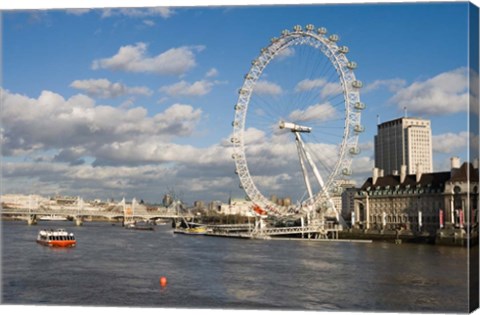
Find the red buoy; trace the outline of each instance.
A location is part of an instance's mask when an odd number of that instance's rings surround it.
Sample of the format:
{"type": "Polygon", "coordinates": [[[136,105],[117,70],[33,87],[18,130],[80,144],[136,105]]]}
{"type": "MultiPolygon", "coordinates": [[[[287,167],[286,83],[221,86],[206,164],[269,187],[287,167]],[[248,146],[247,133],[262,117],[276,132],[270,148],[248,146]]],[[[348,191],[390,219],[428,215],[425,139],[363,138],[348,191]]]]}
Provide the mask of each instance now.
{"type": "Polygon", "coordinates": [[[163,276],[161,277],[160,278],[160,283],[161,287],[166,287],[167,283],[167,278],[163,276]]]}

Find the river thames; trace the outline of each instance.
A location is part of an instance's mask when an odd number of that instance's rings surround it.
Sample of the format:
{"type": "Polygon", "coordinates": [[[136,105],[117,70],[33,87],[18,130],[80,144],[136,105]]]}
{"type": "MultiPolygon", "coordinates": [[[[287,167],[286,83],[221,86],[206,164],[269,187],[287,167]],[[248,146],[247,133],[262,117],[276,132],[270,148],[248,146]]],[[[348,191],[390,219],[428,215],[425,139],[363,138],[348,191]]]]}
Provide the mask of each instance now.
{"type": "MultiPolygon", "coordinates": [[[[84,226],[77,227],[71,222],[41,222],[35,226],[29,226],[24,222],[2,222],[2,304],[19,305],[121,306],[180,308],[247,309],[345,311],[467,312],[468,299],[467,295],[467,248],[411,244],[320,242],[277,240],[249,240],[173,234],[170,225],[156,226],[154,231],[126,230],[116,223],[85,222],[84,226]],[[38,231],[44,228],[64,228],[76,234],[77,247],[68,249],[55,249],[39,245],[35,241],[38,231]],[[161,276],[167,277],[168,285],[162,289],[158,283],[161,276]]],[[[479,255],[477,246],[473,254],[479,255]]]]}

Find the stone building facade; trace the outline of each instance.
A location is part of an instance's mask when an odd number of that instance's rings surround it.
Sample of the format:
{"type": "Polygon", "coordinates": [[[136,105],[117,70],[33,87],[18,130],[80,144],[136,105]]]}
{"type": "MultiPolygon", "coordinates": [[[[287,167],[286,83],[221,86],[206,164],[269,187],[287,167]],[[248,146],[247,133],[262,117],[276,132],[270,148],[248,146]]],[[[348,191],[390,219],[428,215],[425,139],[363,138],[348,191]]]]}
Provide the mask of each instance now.
{"type": "Polygon", "coordinates": [[[222,204],[220,210],[221,213],[227,215],[235,215],[250,216],[254,216],[254,214],[252,210],[253,203],[250,201],[244,198],[230,198],[228,204],[222,204]]]}
{"type": "Polygon", "coordinates": [[[405,166],[399,175],[391,175],[381,176],[380,169],[374,168],[372,177],[368,178],[356,194],[354,198],[354,210],[351,221],[353,228],[358,228],[368,231],[408,231],[414,233],[426,233],[433,235],[442,229],[458,229],[464,231],[471,227],[476,227],[478,222],[478,160],[472,164],[466,163],[461,164],[458,158],[451,158],[451,171],[422,174],[419,167],[415,175],[407,175],[405,166]]]}

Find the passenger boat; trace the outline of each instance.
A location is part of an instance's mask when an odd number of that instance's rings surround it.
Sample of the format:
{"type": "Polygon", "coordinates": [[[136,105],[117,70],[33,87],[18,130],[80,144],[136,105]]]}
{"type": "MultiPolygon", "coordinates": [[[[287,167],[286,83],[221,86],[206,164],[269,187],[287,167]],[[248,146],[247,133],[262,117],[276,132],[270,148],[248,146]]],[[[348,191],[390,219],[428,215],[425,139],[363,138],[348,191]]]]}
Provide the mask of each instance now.
{"type": "Polygon", "coordinates": [[[170,221],[171,220],[165,219],[158,219],[154,221],[155,225],[167,225],[170,221]]]}
{"type": "Polygon", "coordinates": [[[211,231],[211,230],[204,226],[196,226],[198,227],[180,228],[176,229],[175,228],[174,233],[192,235],[204,235],[211,231]]]}
{"type": "Polygon", "coordinates": [[[76,241],[75,237],[73,233],[69,233],[63,229],[51,229],[49,230],[40,230],[37,237],[37,243],[47,246],[54,247],[72,247],[76,246],[76,241]]]}
{"type": "Polygon", "coordinates": [[[128,223],[130,224],[126,224],[125,227],[127,229],[137,230],[152,231],[154,230],[154,227],[148,224],[128,223]]]}

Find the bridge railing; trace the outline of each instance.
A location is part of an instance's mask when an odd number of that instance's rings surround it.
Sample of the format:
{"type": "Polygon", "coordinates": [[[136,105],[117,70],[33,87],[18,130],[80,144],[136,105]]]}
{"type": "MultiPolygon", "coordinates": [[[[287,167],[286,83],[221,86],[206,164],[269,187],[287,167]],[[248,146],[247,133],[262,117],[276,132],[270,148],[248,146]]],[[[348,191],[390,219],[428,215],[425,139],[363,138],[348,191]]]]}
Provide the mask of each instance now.
{"type": "MultiPolygon", "coordinates": [[[[89,210],[67,209],[63,208],[57,209],[47,209],[43,208],[31,209],[22,209],[18,208],[16,209],[1,209],[0,214],[13,215],[48,215],[71,216],[75,217],[78,216],[98,216],[111,217],[124,216],[124,211],[106,210],[89,210]]],[[[136,211],[134,215],[136,217],[152,218],[155,217],[176,217],[178,216],[176,211],[136,211]]]]}

